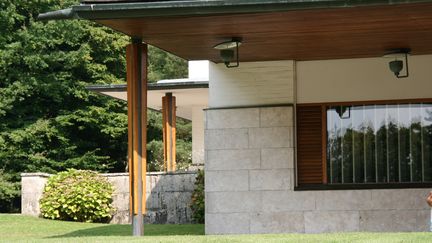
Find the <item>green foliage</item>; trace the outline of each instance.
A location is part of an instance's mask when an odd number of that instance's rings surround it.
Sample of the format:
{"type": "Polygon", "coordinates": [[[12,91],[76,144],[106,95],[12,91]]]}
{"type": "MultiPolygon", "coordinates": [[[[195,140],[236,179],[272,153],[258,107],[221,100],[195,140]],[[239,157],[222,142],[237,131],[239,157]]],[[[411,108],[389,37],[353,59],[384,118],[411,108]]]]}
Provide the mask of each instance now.
{"type": "MultiPolygon", "coordinates": [[[[6,180],[14,184],[19,181],[19,172],[42,172],[53,173],[71,168],[92,170],[104,172],[125,172],[127,151],[127,103],[90,92],[84,87],[93,84],[125,83],[125,47],[130,41],[128,37],[119,33],[91,22],[74,20],[39,22],[34,20],[39,13],[66,8],[79,3],[79,0],[40,0],[36,1],[14,0],[1,0],[0,5],[0,168],[8,176],[6,180]]],[[[149,52],[149,75],[152,82],[160,79],[185,77],[187,73],[187,65],[185,61],[151,46],[149,52]]],[[[154,151],[161,151],[162,132],[159,128],[161,122],[159,115],[149,121],[149,141],[157,141],[159,148],[154,151]]],[[[185,143],[190,143],[189,126],[185,121],[185,129],[179,128],[184,131],[185,137],[178,136],[185,143]]],[[[179,158],[188,159],[188,144],[180,147],[179,158]]],[[[149,150],[149,156],[158,157],[149,150]]]]}
{"type": "Polygon", "coordinates": [[[111,184],[103,177],[92,171],[78,170],[73,169],[59,173],[49,178],[40,201],[42,216],[46,218],[72,221],[87,222],[105,222],[110,219],[114,210],[112,204],[111,206],[113,189],[111,184]]]}
{"type": "Polygon", "coordinates": [[[52,173],[70,168],[89,169],[101,171],[124,171],[127,138],[126,107],[124,103],[96,95],[87,91],[84,86],[93,83],[117,83],[124,82],[124,46],[129,42],[128,38],[110,30],[85,21],[64,21],[36,22],[35,17],[39,13],[67,7],[79,1],[65,0],[16,1],[5,0],[0,2],[0,67],[0,168],[7,176],[7,182],[18,183],[20,172],[45,172],[52,173]]]}
{"type": "Polygon", "coordinates": [[[205,181],[204,172],[205,171],[199,170],[196,179],[194,193],[193,191],[191,201],[192,216],[195,222],[198,223],[203,224],[205,221],[205,194],[204,185],[205,181]]]}
{"type": "Polygon", "coordinates": [[[84,86],[96,83],[124,83],[125,69],[124,47],[130,42],[128,38],[113,31],[85,21],[62,21],[36,22],[35,17],[39,13],[67,7],[78,2],[69,0],[13,1],[7,0],[1,2],[0,55],[0,155],[1,167],[5,172],[15,175],[21,172],[29,172],[38,171],[51,173],[69,168],[90,169],[102,171],[124,171],[127,141],[127,124],[126,107],[124,103],[88,92],[84,86]]]}
{"type": "Polygon", "coordinates": [[[149,82],[154,82],[165,79],[182,78],[187,77],[187,63],[185,60],[171,54],[167,52],[162,51],[159,49],[149,45],[148,53],[149,57],[148,76],[149,82]]]}
{"type": "MultiPolygon", "coordinates": [[[[149,110],[148,113],[148,141],[147,145],[148,167],[148,171],[163,171],[164,158],[163,157],[163,145],[162,136],[163,132],[162,123],[162,113],[149,110]]],[[[184,170],[188,168],[192,162],[192,153],[191,155],[192,147],[192,129],[191,122],[177,117],[176,124],[177,137],[176,144],[176,161],[178,170],[184,170]]]]}
{"type": "Polygon", "coordinates": [[[14,199],[20,195],[19,183],[15,182],[11,182],[11,180],[10,175],[6,174],[2,171],[0,169],[0,212],[9,212],[13,211],[14,204],[14,199]]]}

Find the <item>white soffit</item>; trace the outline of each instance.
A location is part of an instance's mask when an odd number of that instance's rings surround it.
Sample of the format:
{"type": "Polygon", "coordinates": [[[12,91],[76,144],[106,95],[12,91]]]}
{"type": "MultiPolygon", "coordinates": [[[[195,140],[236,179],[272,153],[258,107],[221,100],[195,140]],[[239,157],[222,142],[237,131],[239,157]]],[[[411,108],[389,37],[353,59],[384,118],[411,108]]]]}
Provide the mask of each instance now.
{"type": "MultiPolygon", "coordinates": [[[[172,93],[176,98],[177,116],[190,120],[192,119],[192,107],[208,107],[208,88],[190,88],[188,89],[176,89],[154,90],[148,90],[148,107],[155,110],[162,110],[162,97],[167,93],[172,93]]],[[[127,101],[127,94],[126,90],[122,91],[110,91],[106,90],[99,93],[122,100],[127,101]]]]}
{"type": "MultiPolygon", "coordinates": [[[[148,107],[155,110],[162,110],[162,97],[169,93],[176,97],[177,116],[191,120],[192,118],[192,107],[208,107],[209,61],[203,60],[205,61],[188,61],[188,78],[184,79],[179,79],[161,80],[156,83],[152,83],[148,85],[148,107]]],[[[87,87],[89,90],[108,96],[122,100],[127,101],[127,89],[125,84],[118,85],[113,85],[91,86],[87,87]]]]}

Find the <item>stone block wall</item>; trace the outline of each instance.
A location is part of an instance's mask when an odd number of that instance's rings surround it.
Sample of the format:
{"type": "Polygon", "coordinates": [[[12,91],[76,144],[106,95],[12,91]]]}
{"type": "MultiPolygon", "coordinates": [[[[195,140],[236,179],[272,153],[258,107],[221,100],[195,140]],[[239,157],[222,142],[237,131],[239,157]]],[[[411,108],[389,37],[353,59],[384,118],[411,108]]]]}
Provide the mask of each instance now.
{"type": "Polygon", "coordinates": [[[40,215],[40,208],[39,201],[42,195],[44,187],[50,174],[44,173],[22,173],[21,176],[21,214],[26,215],[36,216],[40,215]]]}
{"type": "Polygon", "coordinates": [[[294,191],[294,143],[293,110],[291,106],[278,107],[247,108],[231,109],[211,109],[206,111],[205,131],[206,147],[205,186],[206,194],[206,234],[286,233],[290,232],[307,233],[363,231],[428,231],[430,224],[430,209],[424,200],[430,189],[407,189],[300,191],[294,191]]]}
{"type": "MultiPolygon", "coordinates": [[[[146,202],[147,211],[145,217],[145,223],[152,224],[179,224],[192,223],[192,219],[190,205],[191,196],[195,186],[196,172],[179,172],[175,173],[147,173],[146,184],[147,204],[146,202]]],[[[36,173],[25,173],[21,175],[22,177],[22,215],[40,216],[39,200],[46,182],[50,174],[36,173]]],[[[129,214],[129,178],[127,173],[115,173],[111,174],[102,174],[114,185],[113,202],[113,206],[117,209],[110,223],[119,224],[123,224],[130,223],[129,214]]]]}

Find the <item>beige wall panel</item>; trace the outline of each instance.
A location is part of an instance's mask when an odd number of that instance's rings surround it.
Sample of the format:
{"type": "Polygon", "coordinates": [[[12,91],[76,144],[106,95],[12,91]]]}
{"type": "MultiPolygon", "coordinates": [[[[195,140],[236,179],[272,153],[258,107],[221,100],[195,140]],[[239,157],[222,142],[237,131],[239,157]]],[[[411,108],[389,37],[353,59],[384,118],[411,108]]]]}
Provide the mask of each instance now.
{"type": "Polygon", "coordinates": [[[409,61],[410,77],[399,79],[389,70],[388,63],[393,59],[383,58],[342,59],[338,60],[307,61],[297,62],[297,87],[298,103],[312,103],[327,102],[350,101],[385,100],[400,99],[423,98],[432,98],[432,55],[423,55],[419,56],[410,56],[409,61]]]}

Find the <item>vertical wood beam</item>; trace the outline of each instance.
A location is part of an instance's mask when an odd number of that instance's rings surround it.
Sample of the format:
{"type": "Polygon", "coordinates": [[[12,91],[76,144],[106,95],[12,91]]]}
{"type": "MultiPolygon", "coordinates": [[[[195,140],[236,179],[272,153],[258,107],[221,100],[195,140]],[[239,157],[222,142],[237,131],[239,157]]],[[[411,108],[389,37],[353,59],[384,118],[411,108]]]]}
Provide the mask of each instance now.
{"type": "Polygon", "coordinates": [[[321,113],[322,128],[321,126],[322,132],[321,130],[322,138],[322,145],[321,143],[322,149],[322,164],[323,168],[322,169],[323,176],[322,180],[323,179],[322,183],[325,184],[329,183],[328,182],[327,167],[327,106],[323,105],[322,105],[321,110],[322,115],[321,113]]]}
{"type": "Polygon", "coordinates": [[[133,236],[140,236],[144,235],[144,225],[143,221],[145,212],[146,198],[146,171],[147,159],[146,155],[147,133],[147,45],[142,43],[141,39],[136,39],[126,47],[127,75],[128,116],[128,163],[130,182],[130,215],[132,216],[133,236]]]}
{"type": "Polygon", "coordinates": [[[162,99],[162,105],[163,127],[163,131],[164,153],[164,170],[168,172],[172,172],[176,171],[176,99],[171,93],[167,93],[162,99]]]}

